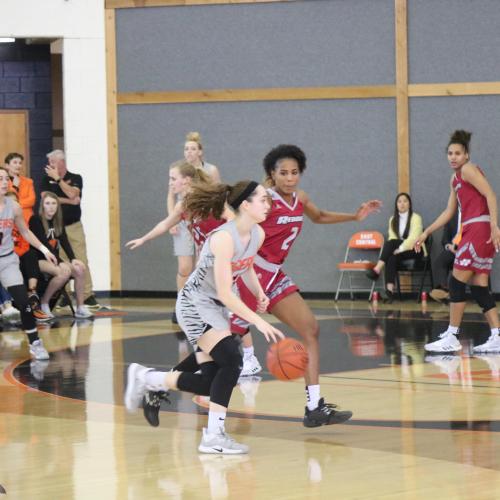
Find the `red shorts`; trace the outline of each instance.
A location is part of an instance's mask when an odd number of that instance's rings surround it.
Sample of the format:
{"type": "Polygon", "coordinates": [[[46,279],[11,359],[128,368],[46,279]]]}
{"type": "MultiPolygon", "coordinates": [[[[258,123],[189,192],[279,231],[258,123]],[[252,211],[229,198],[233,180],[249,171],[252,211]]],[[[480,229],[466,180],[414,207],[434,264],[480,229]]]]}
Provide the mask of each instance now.
{"type": "Polygon", "coordinates": [[[492,243],[487,243],[491,235],[490,222],[475,222],[463,226],[463,230],[462,237],[455,255],[454,266],[455,269],[472,271],[476,273],[490,274],[492,267],[495,250],[492,243]]]}
{"type": "MultiPolygon", "coordinates": [[[[254,268],[260,283],[267,296],[270,300],[268,311],[272,310],[273,306],[287,296],[300,290],[297,286],[281,269],[276,272],[271,272],[263,269],[254,264],[254,268]]],[[[241,278],[237,282],[239,294],[241,299],[252,311],[256,311],[257,307],[257,302],[256,298],[253,294],[247,287],[241,278]]],[[[249,328],[249,323],[235,315],[231,315],[231,332],[236,334],[243,335],[247,333],[249,328]]]]}

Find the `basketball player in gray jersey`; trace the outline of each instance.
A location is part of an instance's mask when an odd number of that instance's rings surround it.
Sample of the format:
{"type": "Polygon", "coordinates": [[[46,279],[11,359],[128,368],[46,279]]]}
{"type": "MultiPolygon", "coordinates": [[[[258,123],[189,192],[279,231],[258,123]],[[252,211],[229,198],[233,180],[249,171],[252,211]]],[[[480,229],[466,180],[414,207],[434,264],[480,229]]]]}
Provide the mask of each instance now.
{"type": "Polygon", "coordinates": [[[0,282],[9,292],[21,313],[22,326],[28,336],[30,355],[36,360],[46,360],[50,357],[38,336],[36,325],[28,300],[28,295],[19,266],[19,259],[14,250],[14,244],[12,236],[12,231],[15,225],[24,239],[44,254],[46,259],[57,266],[57,259],[38,239],[27,227],[19,204],[11,198],[5,196],[8,189],[9,174],[5,168],[0,167],[0,282]]]}
{"type": "Polygon", "coordinates": [[[231,336],[228,310],[245,318],[261,332],[268,341],[283,338],[283,334],[251,310],[240,300],[233,287],[234,280],[240,275],[257,299],[259,305],[257,312],[264,312],[269,302],[253,269],[253,260],[264,239],[264,233],[258,224],[265,220],[269,207],[267,192],[264,187],[253,181],[243,181],[233,186],[219,184],[193,187],[184,200],[185,210],[194,217],[207,218],[210,214],[219,219],[227,202],[236,212],[235,219],[221,226],[211,234],[203,246],[197,266],[178,296],[176,310],[179,322],[189,341],[197,349],[196,356],[202,374],[175,371],[162,373],[135,363],[129,366],[125,403],[129,411],[135,411],[146,391],[180,390],[210,397],[208,425],[203,434],[198,450],[203,453],[222,454],[240,454],[249,452],[247,446],[236,442],[226,434],[224,424],[228,405],[242,367],[242,359],[236,340],[231,336]]]}

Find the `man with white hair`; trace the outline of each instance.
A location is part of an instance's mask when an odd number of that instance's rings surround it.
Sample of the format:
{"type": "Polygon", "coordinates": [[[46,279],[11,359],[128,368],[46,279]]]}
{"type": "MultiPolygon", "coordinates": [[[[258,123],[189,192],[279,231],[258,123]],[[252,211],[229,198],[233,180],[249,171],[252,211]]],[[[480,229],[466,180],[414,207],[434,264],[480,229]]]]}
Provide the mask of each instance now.
{"type": "Polygon", "coordinates": [[[41,187],[42,194],[49,191],[57,195],[60,200],[63,216],[63,220],[68,238],[73,249],[76,258],[80,260],[84,263],[86,268],[84,293],[85,299],[84,303],[88,308],[99,309],[100,305],[94,296],[91,276],[88,264],[86,244],[84,229],[81,220],[81,201],[83,185],[83,181],[80,175],[72,173],[67,170],[64,151],[60,150],[54,150],[47,154],[48,164],[45,168],[46,174],[42,180],[41,187]]]}

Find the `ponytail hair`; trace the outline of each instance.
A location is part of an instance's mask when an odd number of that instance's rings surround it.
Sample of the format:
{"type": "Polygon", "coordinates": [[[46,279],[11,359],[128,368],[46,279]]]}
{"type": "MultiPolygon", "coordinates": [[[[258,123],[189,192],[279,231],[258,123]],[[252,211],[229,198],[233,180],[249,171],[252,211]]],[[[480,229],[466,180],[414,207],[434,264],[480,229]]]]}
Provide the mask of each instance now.
{"type": "Polygon", "coordinates": [[[191,178],[192,182],[202,184],[212,183],[212,179],[203,169],[194,167],[194,166],[184,161],[180,161],[172,164],[170,169],[177,168],[180,175],[184,178],[188,177],[191,178]]]}
{"type": "Polygon", "coordinates": [[[220,184],[196,184],[192,186],[191,191],[184,197],[184,209],[189,213],[191,218],[196,218],[205,219],[212,215],[216,219],[220,219],[224,211],[226,203],[232,206],[237,213],[239,205],[244,201],[252,198],[258,185],[255,181],[245,180],[239,182],[234,185],[220,184]]]}
{"type": "Polygon", "coordinates": [[[473,133],[463,130],[455,130],[451,136],[448,144],[447,148],[452,144],[458,144],[462,145],[466,153],[469,153],[469,146],[472,134],[473,133]]]}

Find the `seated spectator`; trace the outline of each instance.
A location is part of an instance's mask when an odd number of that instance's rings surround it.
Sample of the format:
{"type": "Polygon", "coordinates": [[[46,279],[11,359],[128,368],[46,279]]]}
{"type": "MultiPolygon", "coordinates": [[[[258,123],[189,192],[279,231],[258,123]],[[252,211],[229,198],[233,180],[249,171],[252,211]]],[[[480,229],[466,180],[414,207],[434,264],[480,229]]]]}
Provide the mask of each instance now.
{"type": "MultiPolygon", "coordinates": [[[[18,255],[20,270],[23,276],[24,280],[28,285],[28,299],[35,320],[41,322],[50,320],[51,316],[47,315],[42,311],[39,298],[37,294],[37,290],[38,280],[40,276],[40,270],[38,262],[38,256],[36,252],[30,245],[21,235],[16,225],[12,229],[12,237],[14,244],[14,252],[18,255]]],[[[18,197],[15,191],[6,192],[6,197],[9,197],[17,201],[18,197]]]]}
{"type": "Polygon", "coordinates": [[[93,316],[84,304],[85,266],[81,261],[76,259],[72,248],[69,242],[62,219],[62,213],[59,198],[51,192],[45,192],[42,197],[38,216],[34,215],[30,220],[30,229],[40,240],[46,246],[51,249],[58,261],[57,266],[43,259],[43,255],[37,249],[40,270],[54,277],[49,282],[41,300],[42,311],[50,316],[54,317],[50,310],[49,302],[54,293],[65,285],[70,278],[74,278],[77,307],[75,314],[75,318],[89,318],[93,316]],[[63,262],[58,254],[61,247],[71,262],[63,262]]]}
{"type": "Polygon", "coordinates": [[[33,214],[33,210],[36,200],[35,190],[32,179],[21,175],[23,168],[23,163],[24,159],[23,155],[13,152],[15,153],[9,153],[5,158],[4,162],[9,175],[9,182],[8,191],[15,192],[17,196],[17,200],[22,209],[24,218],[27,224],[33,214]]]}
{"type": "Polygon", "coordinates": [[[459,210],[457,210],[454,216],[445,226],[443,230],[442,241],[442,245],[443,249],[432,266],[434,275],[434,280],[437,285],[430,293],[430,297],[438,302],[445,302],[449,300],[448,281],[450,271],[452,270],[456,251],[461,238],[461,231],[459,210]]]}
{"type": "Polygon", "coordinates": [[[381,256],[375,267],[369,270],[366,274],[369,279],[377,280],[385,266],[386,302],[392,303],[397,269],[400,262],[411,259],[420,260],[423,255],[427,255],[427,251],[425,247],[422,253],[416,253],[413,249],[415,242],[423,231],[422,217],[413,211],[411,198],[409,194],[402,192],[397,195],[395,202],[394,215],[389,219],[388,238],[385,242],[383,247],[381,256]]]}

